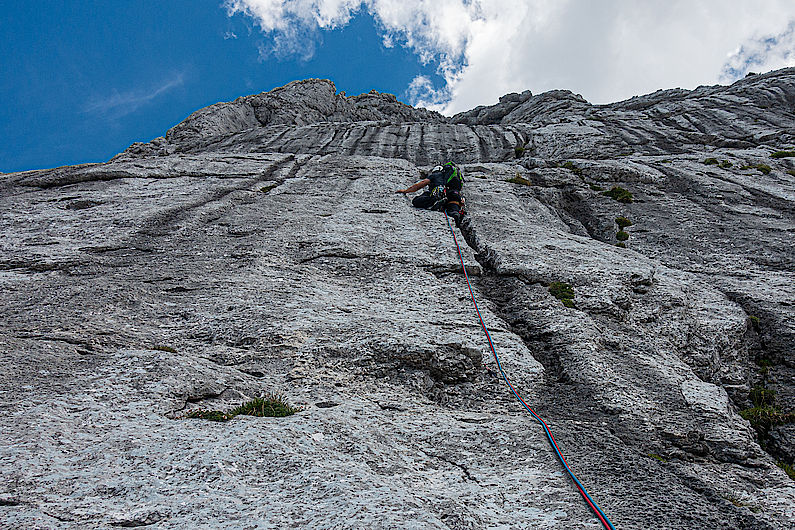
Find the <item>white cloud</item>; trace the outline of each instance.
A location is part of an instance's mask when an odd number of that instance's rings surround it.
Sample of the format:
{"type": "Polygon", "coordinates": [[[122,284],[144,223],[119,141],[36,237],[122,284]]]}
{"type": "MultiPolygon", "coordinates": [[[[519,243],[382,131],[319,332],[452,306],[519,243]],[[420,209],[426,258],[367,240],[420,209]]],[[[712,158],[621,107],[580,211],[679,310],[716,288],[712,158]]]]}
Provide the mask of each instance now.
{"type": "Polygon", "coordinates": [[[450,99],[449,91],[445,88],[440,89],[436,89],[431,81],[427,76],[419,75],[413,79],[406,91],[410,101],[414,102],[415,105],[438,111],[443,111],[450,99]]]}
{"type": "Polygon", "coordinates": [[[795,2],[784,0],[749,2],[742,0],[502,0],[226,0],[228,14],[240,13],[253,17],[264,33],[271,35],[270,45],[260,53],[311,55],[314,48],[313,32],[319,29],[333,29],[344,25],[361,10],[366,10],[378,21],[385,45],[402,45],[413,51],[425,63],[435,62],[445,85],[435,88],[427,77],[417,77],[406,90],[411,102],[443,110],[448,114],[491,103],[507,92],[529,89],[536,93],[552,89],[569,89],[596,103],[615,101],[661,88],[684,87],[733,81],[752,69],[760,71],[795,65],[795,2]]]}
{"type": "Polygon", "coordinates": [[[184,84],[184,75],[181,73],[177,73],[166,79],[165,79],[155,86],[147,89],[139,89],[123,92],[115,91],[110,95],[90,101],[84,107],[85,112],[104,114],[111,115],[115,118],[119,118],[135,111],[139,108],[165,93],[184,84]]]}
{"type": "Polygon", "coordinates": [[[756,36],[749,39],[729,55],[721,73],[721,80],[729,82],[743,76],[750,70],[754,70],[758,73],[795,65],[795,21],[791,21],[788,26],[783,32],[774,35],[756,36]]]}

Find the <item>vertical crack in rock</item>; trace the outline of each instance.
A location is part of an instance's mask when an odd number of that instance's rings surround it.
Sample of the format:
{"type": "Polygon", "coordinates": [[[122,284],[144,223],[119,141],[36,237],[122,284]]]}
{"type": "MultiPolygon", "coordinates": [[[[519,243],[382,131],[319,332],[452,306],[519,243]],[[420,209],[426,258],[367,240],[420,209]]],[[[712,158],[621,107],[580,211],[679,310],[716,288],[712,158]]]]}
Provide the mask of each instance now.
{"type": "Polygon", "coordinates": [[[493,330],[509,376],[550,426],[580,478],[619,528],[764,528],[790,530],[795,489],[782,468],[792,461],[795,424],[770,425],[764,454],[753,441],[754,429],[736,410],[770,402],[755,412],[786,417],[795,403],[793,264],[795,141],[795,67],[745,78],[727,86],[666,90],[598,106],[567,90],[515,94],[449,118],[376,93],[346,97],[328,80],[308,80],[198,110],[159,139],[131,146],[108,162],[0,175],[0,323],[0,404],[7,416],[0,446],[0,507],[6,527],[57,526],[227,526],[236,520],[265,521],[272,526],[384,528],[578,527],[598,524],[564,476],[534,420],[522,411],[493,370],[483,371],[484,342],[465,293],[451,289],[450,243],[423,244],[414,210],[389,190],[404,186],[411,173],[447,157],[472,166],[477,216],[464,218],[460,233],[485,273],[471,277],[486,318],[501,322],[493,330]],[[244,418],[225,424],[174,419],[189,397],[230,403],[269,391],[305,409],[287,418],[244,418]],[[576,296],[557,300],[548,289],[551,281],[569,284],[576,296]],[[602,195],[616,185],[632,193],[632,203],[602,195]],[[616,249],[618,216],[631,220],[616,249]],[[488,408],[488,425],[476,423],[488,408]],[[507,185],[518,172],[527,179],[507,185]]]}
{"type": "Polygon", "coordinates": [[[460,231],[464,237],[467,244],[475,253],[475,258],[486,271],[498,271],[500,264],[499,254],[495,251],[479,238],[476,231],[473,226],[471,217],[467,214],[461,221],[460,231]]]}

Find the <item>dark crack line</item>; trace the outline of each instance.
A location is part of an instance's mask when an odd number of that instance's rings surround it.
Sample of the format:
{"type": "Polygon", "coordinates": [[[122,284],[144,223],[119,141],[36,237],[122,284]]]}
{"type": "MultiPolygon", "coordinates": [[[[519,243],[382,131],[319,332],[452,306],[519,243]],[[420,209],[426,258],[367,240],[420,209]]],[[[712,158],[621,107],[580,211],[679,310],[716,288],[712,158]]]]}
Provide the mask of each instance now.
{"type": "Polygon", "coordinates": [[[71,518],[67,516],[61,516],[50,513],[42,509],[41,508],[41,512],[50,517],[62,522],[73,522],[76,520],[73,518],[71,518]]]}
{"type": "Polygon", "coordinates": [[[480,486],[480,481],[470,473],[468,467],[464,465],[443,456],[442,456],[424,451],[426,455],[435,458],[444,462],[461,470],[462,474],[466,480],[474,482],[480,486]]]}
{"type": "Polygon", "coordinates": [[[303,264],[311,262],[318,259],[325,258],[353,259],[369,259],[373,256],[360,256],[352,253],[344,252],[330,252],[326,253],[322,253],[298,260],[298,264],[303,264]]]}

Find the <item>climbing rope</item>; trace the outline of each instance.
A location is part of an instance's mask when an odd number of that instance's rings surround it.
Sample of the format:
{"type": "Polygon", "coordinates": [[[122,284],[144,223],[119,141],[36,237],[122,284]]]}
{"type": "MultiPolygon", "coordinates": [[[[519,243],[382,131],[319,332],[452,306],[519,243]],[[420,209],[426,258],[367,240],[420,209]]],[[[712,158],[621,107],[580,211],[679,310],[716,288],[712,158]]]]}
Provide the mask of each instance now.
{"type": "Polygon", "coordinates": [[[468,277],[460,246],[452,226],[446,212],[444,212],[447,223],[454,240],[462,268],[468,287],[471,299],[474,306],[482,328],[485,333],[490,348],[502,378],[508,386],[512,393],[521,404],[543,428],[548,439],[555,453],[588,505],[606,529],[615,530],[615,528],[607,516],[590,496],[585,488],[577,478],[571,469],[560,451],[554,438],[549,428],[542,418],[531,409],[516,390],[508,378],[502,366],[493,344],[490,334],[481,314],[468,277]]]}

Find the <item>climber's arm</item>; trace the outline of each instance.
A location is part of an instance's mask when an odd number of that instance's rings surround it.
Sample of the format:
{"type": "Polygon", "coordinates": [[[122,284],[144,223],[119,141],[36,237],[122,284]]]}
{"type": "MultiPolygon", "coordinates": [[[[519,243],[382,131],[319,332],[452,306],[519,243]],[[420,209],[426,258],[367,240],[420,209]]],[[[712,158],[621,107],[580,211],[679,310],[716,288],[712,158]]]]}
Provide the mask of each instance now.
{"type": "Polygon", "coordinates": [[[424,179],[420,181],[405,189],[401,190],[396,190],[396,193],[412,193],[417,191],[426,186],[430,183],[430,179],[424,179]]]}

